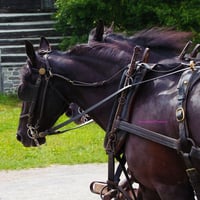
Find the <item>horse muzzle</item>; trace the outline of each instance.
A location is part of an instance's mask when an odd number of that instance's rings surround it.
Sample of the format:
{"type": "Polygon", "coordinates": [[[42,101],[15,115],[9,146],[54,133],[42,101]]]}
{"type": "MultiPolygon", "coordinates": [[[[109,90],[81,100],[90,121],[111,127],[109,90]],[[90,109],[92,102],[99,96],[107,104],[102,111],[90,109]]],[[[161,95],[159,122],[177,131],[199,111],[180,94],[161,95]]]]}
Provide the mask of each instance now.
{"type": "Polygon", "coordinates": [[[20,131],[18,131],[16,135],[16,139],[20,142],[26,147],[37,147],[41,145],[46,143],[46,139],[45,137],[34,139],[35,138],[30,138],[26,133],[24,134],[20,131]]]}

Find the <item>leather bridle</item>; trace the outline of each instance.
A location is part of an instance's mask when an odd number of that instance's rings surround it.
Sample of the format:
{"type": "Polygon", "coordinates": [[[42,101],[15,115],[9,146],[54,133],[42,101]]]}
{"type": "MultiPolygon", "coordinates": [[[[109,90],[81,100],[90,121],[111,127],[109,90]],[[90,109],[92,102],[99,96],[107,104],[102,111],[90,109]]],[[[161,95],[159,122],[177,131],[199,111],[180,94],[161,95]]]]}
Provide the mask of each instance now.
{"type": "Polygon", "coordinates": [[[45,104],[47,93],[48,88],[53,90],[56,94],[56,95],[60,97],[63,102],[64,100],[65,104],[69,103],[67,101],[61,93],[51,84],[50,85],[50,80],[53,76],[51,72],[51,68],[48,59],[48,55],[52,52],[50,51],[41,51],[40,50],[39,55],[43,55],[44,61],[45,59],[45,66],[40,67],[38,70],[34,69],[34,73],[38,73],[38,76],[34,85],[33,84],[29,84],[33,90],[32,93],[31,98],[28,100],[27,99],[23,97],[23,91],[21,95],[21,90],[20,90],[23,84],[19,86],[18,91],[18,95],[21,100],[25,101],[30,101],[30,106],[28,112],[29,113],[22,114],[20,115],[20,119],[28,117],[27,124],[27,134],[29,138],[34,140],[36,146],[40,146],[38,140],[36,139],[40,138],[39,133],[40,123],[43,116],[45,104]],[[34,113],[36,109],[36,105],[38,105],[39,94],[41,94],[41,100],[39,112],[39,115],[35,124],[34,125],[33,119],[35,114],[34,113]]]}
{"type": "MultiPolygon", "coordinates": [[[[72,130],[76,128],[67,129],[63,131],[59,131],[60,128],[76,120],[85,115],[89,112],[115,96],[116,94],[110,96],[107,100],[99,102],[90,108],[84,111],[64,122],[58,125],[43,132],[39,132],[40,124],[44,111],[46,96],[48,89],[53,89],[57,96],[59,96],[65,103],[65,105],[69,105],[69,103],[66,99],[61,93],[61,92],[52,85],[50,81],[52,77],[57,77],[64,80],[69,83],[75,86],[84,87],[100,87],[108,83],[121,74],[128,66],[124,67],[115,73],[109,78],[102,81],[94,82],[91,83],[72,80],[59,74],[53,73],[49,62],[48,57],[51,51],[39,51],[39,55],[43,56],[45,62],[45,66],[43,66],[38,69],[34,67],[34,73],[38,73],[38,76],[34,85],[29,83],[30,88],[33,92],[28,100],[24,96],[22,91],[21,93],[21,88],[23,84],[19,86],[18,91],[18,95],[21,100],[30,102],[30,106],[28,112],[20,115],[20,119],[24,118],[28,118],[27,127],[27,134],[30,139],[34,140],[36,146],[40,146],[38,140],[38,138],[44,137],[48,135],[58,134],[72,130]],[[39,93],[42,95],[41,100],[41,104],[38,119],[34,125],[33,120],[35,114],[36,106],[36,102],[38,106],[39,93]],[[44,85],[42,88],[42,83],[44,85]]],[[[87,122],[84,123],[88,125],[91,121],[87,122]]],[[[77,127],[83,126],[82,124],[77,127]]]]}

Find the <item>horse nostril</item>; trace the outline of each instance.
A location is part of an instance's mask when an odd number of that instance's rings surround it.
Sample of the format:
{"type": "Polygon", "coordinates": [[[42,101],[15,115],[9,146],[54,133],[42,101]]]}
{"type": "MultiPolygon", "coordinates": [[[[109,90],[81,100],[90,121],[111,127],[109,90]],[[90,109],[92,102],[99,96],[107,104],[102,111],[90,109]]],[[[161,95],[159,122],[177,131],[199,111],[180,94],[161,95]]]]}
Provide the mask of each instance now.
{"type": "Polygon", "coordinates": [[[16,136],[17,140],[21,142],[21,137],[18,133],[16,136]]]}

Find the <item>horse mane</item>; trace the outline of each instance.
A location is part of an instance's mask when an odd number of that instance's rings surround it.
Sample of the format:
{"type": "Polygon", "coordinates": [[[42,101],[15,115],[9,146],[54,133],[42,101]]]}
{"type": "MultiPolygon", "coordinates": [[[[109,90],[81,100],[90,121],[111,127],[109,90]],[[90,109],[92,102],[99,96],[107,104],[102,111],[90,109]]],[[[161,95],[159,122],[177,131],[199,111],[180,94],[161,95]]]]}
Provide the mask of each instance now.
{"type": "Polygon", "coordinates": [[[130,37],[130,40],[132,40],[132,42],[145,47],[154,48],[162,48],[169,49],[178,50],[180,51],[185,46],[186,42],[187,41],[192,38],[192,33],[190,32],[177,31],[172,29],[173,28],[159,28],[155,27],[157,28],[146,29],[136,33],[134,36],[130,37]]]}
{"type": "Polygon", "coordinates": [[[94,42],[95,43],[87,44],[82,44],[76,45],[73,47],[68,51],[68,55],[79,56],[86,56],[95,57],[96,59],[103,60],[107,60],[105,61],[111,60],[115,60],[115,61],[120,63],[126,61],[130,62],[130,55],[126,52],[122,50],[115,45],[106,43],[102,43],[94,42]]]}

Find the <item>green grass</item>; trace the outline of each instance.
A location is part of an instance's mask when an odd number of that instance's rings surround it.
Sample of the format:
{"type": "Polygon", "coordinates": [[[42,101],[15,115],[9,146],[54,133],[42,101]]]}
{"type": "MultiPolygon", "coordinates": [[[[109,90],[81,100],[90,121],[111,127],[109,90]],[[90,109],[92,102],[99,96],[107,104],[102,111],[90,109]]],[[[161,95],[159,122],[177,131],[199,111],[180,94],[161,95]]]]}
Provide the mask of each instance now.
{"type": "MultiPolygon", "coordinates": [[[[14,96],[1,95],[0,96],[0,156],[1,160],[0,165],[0,170],[5,169],[20,169],[38,167],[44,167],[48,166],[52,164],[68,164],[91,163],[97,163],[106,162],[107,158],[103,147],[104,133],[105,132],[94,123],[76,130],[71,131],[60,135],[48,136],[46,144],[41,146],[41,148],[29,147],[24,147],[21,143],[17,141],[15,136],[16,134],[21,106],[21,102],[14,96]]],[[[65,120],[64,115],[61,120],[65,120]]]]}

